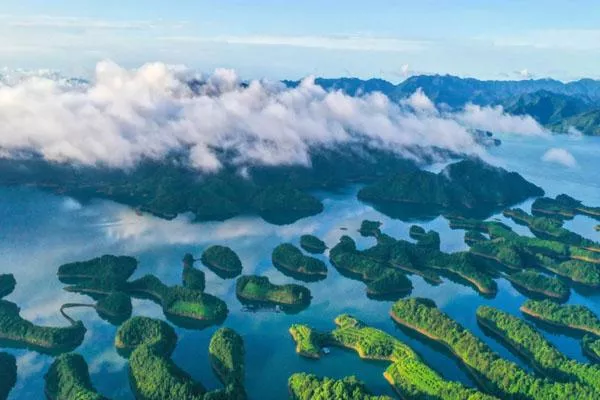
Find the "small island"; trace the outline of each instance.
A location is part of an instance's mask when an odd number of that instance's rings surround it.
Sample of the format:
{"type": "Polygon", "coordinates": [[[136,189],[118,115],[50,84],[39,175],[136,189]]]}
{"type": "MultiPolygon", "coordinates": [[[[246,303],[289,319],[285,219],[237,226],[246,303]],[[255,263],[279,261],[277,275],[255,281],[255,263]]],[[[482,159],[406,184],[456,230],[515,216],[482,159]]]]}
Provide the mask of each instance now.
{"type": "Polygon", "coordinates": [[[170,356],[174,350],[177,343],[177,336],[175,331],[170,325],[163,321],[151,318],[139,316],[134,316],[119,327],[115,336],[115,346],[119,353],[127,357],[138,347],[142,345],[146,345],[151,347],[158,353],[170,356]]]}
{"type": "Polygon", "coordinates": [[[320,254],[324,252],[327,248],[326,244],[322,240],[315,236],[309,234],[305,234],[300,237],[300,246],[306,251],[310,253],[316,254],[320,254]]]}
{"type": "Polygon", "coordinates": [[[265,221],[280,225],[292,223],[299,219],[318,214],[323,211],[323,204],[316,198],[310,194],[288,185],[269,185],[259,190],[251,200],[252,207],[265,221]]]}
{"type": "Polygon", "coordinates": [[[16,281],[13,274],[0,274],[0,298],[1,300],[4,296],[5,297],[13,292],[16,286],[16,281]]]}
{"type": "Polygon", "coordinates": [[[445,380],[437,373],[426,365],[416,353],[408,346],[399,340],[383,331],[369,326],[349,315],[345,314],[336,317],[335,322],[337,328],[330,332],[320,333],[305,325],[294,325],[289,329],[296,343],[296,350],[298,354],[311,358],[319,358],[323,346],[334,346],[353,350],[363,359],[383,361],[387,361],[391,363],[384,373],[385,378],[402,398],[467,399],[490,400],[494,398],[458,383],[445,380]]]}
{"type": "Polygon", "coordinates": [[[18,347],[22,346],[31,348],[42,353],[55,354],[71,351],[78,347],[83,341],[86,331],[86,329],[81,321],[74,321],[71,326],[63,327],[45,327],[36,325],[20,316],[20,308],[15,304],[4,300],[0,300],[0,340],[4,340],[8,344],[18,347]]]}
{"type": "Polygon", "coordinates": [[[227,393],[236,395],[228,398],[240,400],[247,398],[244,387],[245,367],[245,351],[243,339],[238,333],[231,329],[227,328],[221,328],[213,334],[209,344],[209,355],[212,368],[215,373],[224,386],[227,393]]]}
{"type": "Polygon", "coordinates": [[[242,264],[237,254],[229,247],[219,245],[215,245],[206,249],[201,256],[201,262],[222,278],[230,278],[238,276],[242,271],[242,264]]]}
{"type": "Polygon", "coordinates": [[[109,279],[112,281],[119,281],[124,282],[132,276],[138,265],[137,261],[134,257],[124,256],[105,255],[86,261],[69,263],[60,266],[58,270],[58,278],[64,283],[78,283],[82,281],[98,279],[109,279]]]}
{"type": "Polygon", "coordinates": [[[386,396],[376,396],[371,393],[361,381],[352,376],[337,380],[329,378],[318,378],[316,375],[304,373],[296,373],[289,378],[288,385],[291,400],[335,399],[362,400],[393,400],[386,396]]]}
{"type": "Polygon", "coordinates": [[[131,317],[132,309],[131,297],[127,294],[119,291],[115,291],[99,299],[95,307],[99,315],[103,318],[117,325],[131,317]]]}
{"type": "Polygon", "coordinates": [[[59,355],[51,365],[48,371],[44,377],[45,381],[45,394],[49,400],[107,400],[104,396],[100,395],[93,386],[90,379],[87,363],[81,355],[73,353],[59,355]]]}
{"type": "Polygon", "coordinates": [[[382,222],[378,221],[367,220],[363,220],[359,229],[359,233],[363,236],[368,237],[373,236],[371,237],[376,237],[381,233],[380,228],[382,226],[382,222]]]}
{"type": "Polygon", "coordinates": [[[411,298],[397,301],[392,307],[391,316],[398,324],[443,346],[463,364],[477,383],[489,393],[502,398],[518,398],[535,400],[541,398],[571,398],[594,399],[597,395],[591,388],[574,383],[552,382],[538,378],[527,373],[516,364],[503,359],[483,342],[478,338],[438,309],[433,301],[428,299],[411,298]]]}
{"type": "Polygon", "coordinates": [[[555,277],[548,276],[533,270],[523,270],[517,272],[505,275],[506,279],[510,281],[512,284],[528,293],[535,294],[560,301],[566,301],[570,294],[570,288],[562,281],[555,277]]]}
{"type": "Polygon", "coordinates": [[[12,389],[16,384],[17,378],[17,369],[16,358],[11,354],[3,352],[0,352],[0,399],[5,400],[7,399],[9,394],[12,389]]]}
{"type": "Polygon", "coordinates": [[[472,230],[468,230],[467,232],[466,230],[464,237],[464,241],[467,245],[472,246],[477,243],[482,242],[489,240],[486,236],[484,236],[481,232],[472,230]]]}
{"type": "Polygon", "coordinates": [[[191,254],[186,253],[183,260],[182,285],[187,288],[195,290],[204,291],[205,289],[205,281],[206,281],[204,272],[194,267],[195,259],[191,254]]]}
{"type": "Polygon", "coordinates": [[[600,367],[575,361],[567,357],[563,354],[541,334],[534,329],[531,325],[520,319],[507,313],[488,306],[482,306],[477,309],[477,322],[516,351],[539,372],[550,377],[560,377],[566,380],[576,380],[600,393],[600,367]]]}
{"type": "Polygon", "coordinates": [[[432,230],[426,231],[423,227],[416,225],[412,225],[409,230],[409,236],[413,239],[417,241],[417,245],[434,250],[439,251],[441,242],[440,237],[438,232],[432,230]]]}
{"type": "Polygon", "coordinates": [[[539,215],[548,215],[565,219],[571,219],[576,215],[581,214],[595,219],[600,220],[600,207],[591,207],[583,205],[581,201],[575,199],[565,194],[560,194],[554,199],[546,197],[536,199],[531,208],[533,213],[539,215]]]}
{"type": "Polygon", "coordinates": [[[147,275],[139,279],[128,283],[128,292],[134,296],[139,296],[150,299],[161,305],[165,314],[169,317],[174,317],[177,322],[207,325],[219,323],[226,318],[228,311],[226,303],[214,296],[200,291],[180,286],[168,286],[163,283],[154,275],[147,275]]]}
{"type": "Polygon", "coordinates": [[[589,333],[596,336],[600,336],[600,320],[594,312],[585,306],[579,305],[561,305],[549,300],[538,301],[532,300],[528,300],[519,308],[523,313],[532,318],[555,326],[585,333],[589,333]]]}
{"type": "Polygon", "coordinates": [[[301,285],[293,284],[278,285],[271,283],[267,277],[251,275],[249,276],[242,276],[237,279],[236,286],[236,294],[240,301],[259,304],[262,303],[282,306],[285,310],[286,306],[294,308],[299,307],[305,307],[309,305],[311,300],[311,294],[309,289],[301,285]]]}
{"type": "Polygon", "coordinates": [[[301,250],[290,243],[283,243],[275,248],[272,253],[272,262],[275,267],[284,272],[301,277],[308,278],[324,279],[327,275],[327,268],[324,262],[318,259],[302,254],[301,250]]]}

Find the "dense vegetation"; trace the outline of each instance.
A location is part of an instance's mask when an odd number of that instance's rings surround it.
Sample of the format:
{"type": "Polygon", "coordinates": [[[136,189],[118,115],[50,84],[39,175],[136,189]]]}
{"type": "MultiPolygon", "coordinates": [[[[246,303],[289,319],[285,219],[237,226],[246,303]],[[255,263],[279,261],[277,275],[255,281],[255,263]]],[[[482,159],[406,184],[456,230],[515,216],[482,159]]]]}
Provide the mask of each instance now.
{"type": "Polygon", "coordinates": [[[296,373],[289,378],[288,385],[290,392],[291,400],[391,400],[389,397],[372,395],[365,385],[354,377],[348,377],[338,380],[331,379],[326,377],[321,379],[312,374],[300,373],[296,373]]]}
{"type": "Polygon", "coordinates": [[[238,275],[242,272],[242,264],[237,254],[229,247],[218,245],[214,245],[206,249],[201,256],[201,260],[203,264],[212,269],[223,273],[230,277],[234,277],[238,275]]]}
{"type": "Polygon", "coordinates": [[[427,231],[420,226],[416,225],[412,225],[409,230],[409,235],[412,239],[416,240],[418,245],[432,250],[439,251],[441,242],[440,237],[438,232],[431,230],[427,231]]]}
{"type": "Polygon", "coordinates": [[[465,232],[464,239],[465,243],[470,246],[474,245],[476,243],[480,242],[484,242],[488,240],[488,238],[486,237],[480,232],[472,230],[469,230],[465,232]]]}
{"type": "Polygon", "coordinates": [[[600,396],[600,367],[593,365],[581,363],[566,357],[529,324],[522,320],[509,314],[491,307],[483,306],[477,309],[477,316],[478,322],[498,336],[516,350],[529,362],[533,364],[535,368],[554,380],[566,382],[576,380],[590,387],[600,396]]]}
{"type": "Polygon", "coordinates": [[[83,357],[78,354],[72,353],[59,355],[53,362],[45,376],[45,392],[49,400],[106,400],[106,398],[97,393],[91,382],[88,370],[88,366],[83,357]]]}
{"type": "Polygon", "coordinates": [[[300,246],[306,251],[310,253],[319,254],[324,252],[327,248],[326,243],[314,235],[306,234],[300,237],[300,246]]]}
{"type": "Polygon", "coordinates": [[[183,287],[194,290],[203,291],[205,290],[205,275],[203,271],[196,269],[193,265],[189,265],[185,264],[183,268],[182,275],[182,283],[183,287]]]}
{"type": "Polygon", "coordinates": [[[517,203],[531,197],[544,195],[543,190],[527,181],[517,173],[491,166],[478,159],[468,159],[450,165],[438,174],[416,169],[386,177],[360,190],[358,194],[359,199],[372,202],[420,204],[424,206],[437,207],[457,212],[464,212],[470,210],[481,210],[485,215],[497,208],[517,203]]]}
{"type": "Polygon", "coordinates": [[[534,214],[545,215],[549,215],[557,217],[569,219],[578,214],[586,215],[593,218],[600,219],[600,207],[592,207],[583,205],[581,201],[575,199],[565,194],[560,194],[554,199],[545,197],[536,199],[532,205],[532,211],[534,214]]]}
{"type": "Polygon", "coordinates": [[[129,293],[139,296],[147,296],[161,305],[165,314],[186,319],[201,321],[205,323],[217,323],[225,319],[228,312],[227,305],[221,299],[206,293],[196,290],[180,286],[167,286],[161,282],[158,278],[153,275],[147,275],[139,279],[131,282],[127,285],[129,293]]]}
{"type": "Polygon", "coordinates": [[[309,304],[311,299],[311,293],[306,287],[295,284],[278,285],[271,283],[267,277],[257,276],[253,275],[251,276],[242,276],[237,279],[236,286],[236,294],[239,299],[243,301],[277,304],[283,306],[305,306],[309,304]]]}
{"type": "Polygon", "coordinates": [[[561,305],[549,300],[540,301],[528,300],[521,306],[521,311],[529,316],[553,325],[589,333],[600,337],[600,320],[594,312],[585,306],[579,305],[561,305]]]}
{"type": "Polygon", "coordinates": [[[294,325],[289,329],[297,345],[297,353],[308,357],[319,358],[321,345],[331,345],[355,350],[361,358],[375,360],[384,360],[392,363],[385,371],[384,376],[402,398],[417,399],[423,398],[443,400],[452,399],[458,400],[467,399],[473,400],[493,398],[475,390],[467,388],[458,383],[445,380],[433,370],[426,365],[412,349],[394,337],[378,329],[370,327],[350,315],[340,315],[335,320],[337,328],[327,333],[318,333],[308,326],[302,325],[294,325]]]}
{"type": "Polygon", "coordinates": [[[244,386],[245,367],[245,363],[244,359],[245,355],[244,343],[242,337],[232,329],[226,328],[219,328],[213,335],[210,341],[209,348],[209,353],[212,367],[215,372],[229,393],[235,394],[235,397],[227,397],[233,400],[241,400],[246,398],[244,386]]]}
{"type": "Polygon", "coordinates": [[[382,224],[380,221],[364,220],[363,220],[359,229],[359,233],[363,236],[368,237],[368,236],[372,236],[376,237],[380,232],[380,228],[382,224]]]}
{"type": "Polygon", "coordinates": [[[15,304],[4,300],[0,300],[0,339],[15,343],[16,344],[31,347],[37,350],[54,353],[71,351],[81,344],[85,335],[86,329],[81,321],[76,322],[70,326],[66,327],[45,327],[36,325],[31,322],[24,319],[20,316],[20,308],[15,304]]]}
{"type": "Polygon", "coordinates": [[[0,299],[12,293],[14,290],[16,286],[16,281],[13,274],[0,274],[0,299]]]}
{"type": "Polygon", "coordinates": [[[170,325],[163,321],[146,317],[138,316],[134,316],[121,325],[117,331],[115,338],[115,347],[121,352],[126,355],[130,354],[133,350],[142,345],[148,346],[158,353],[167,356],[171,355],[177,343],[177,336],[174,329],[170,325]]]}
{"type": "Polygon", "coordinates": [[[325,277],[327,274],[327,268],[324,262],[318,259],[302,254],[301,250],[290,243],[284,243],[277,246],[272,253],[272,263],[277,267],[295,274],[310,276],[325,277]]]}
{"type": "Polygon", "coordinates": [[[15,385],[17,380],[17,369],[16,358],[12,355],[4,352],[0,352],[0,400],[6,400],[10,392],[15,385]]]}
{"type": "Polygon", "coordinates": [[[590,358],[597,363],[600,363],[600,338],[590,335],[585,335],[582,340],[582,349],[584,353],[590,358]]]}
{"type": "Polygon", "coordinates": [[[564,282],[557,278],[548,276],[533,270],[523,270],[507,275],[505,277],[516,286],[529,292],[560,300],[565,300],[569,297],[570,291],[569,287],[564,282]]]}
{"type": "Polygon", "coordinates": [[[110,294],[99,299],[96,305],[96,310],[98,311],[99,315],[113,321],[118,321],[122,322],[130,317],[132,313],[132,308],[131,297],[125,293],[116,291],[111,293],[110,294]]]}
{"type": "Polygon", "coordinates": [[[69,263],[60,266],[58,270],[58,276],[60,280],[66,283],[73,281],[100,279],[108,279],[123,282],[130,278],[135,271],[138,264],[136,258],[125,256],[104,255],[87,261],[69,263]]]}
{"type": "Polygon", "coordinates": [[[421,299],[400,300],[393,305],[391,313],[392,317],[396,322],[441,344],[454,354],[467,368],[480,385],[488,392],[503,398],[538,399],[542,398],[553,399],[568,398],[591,399],[595,398],[594,393],[587,387],[577,383],[553,383],[540,379],[528,374],[514,363],[501,358],[484,343],[470,332],[438,309],[433,301],[421,299]]]}

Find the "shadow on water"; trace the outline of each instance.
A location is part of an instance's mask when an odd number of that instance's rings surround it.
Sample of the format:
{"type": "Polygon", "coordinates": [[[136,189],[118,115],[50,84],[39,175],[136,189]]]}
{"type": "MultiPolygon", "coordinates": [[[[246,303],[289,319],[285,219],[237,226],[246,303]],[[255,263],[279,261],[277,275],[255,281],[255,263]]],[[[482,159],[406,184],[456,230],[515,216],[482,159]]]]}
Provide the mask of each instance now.
{"type": "Polygon", "coordinates": [[[297,314],[308,308],[310,305],[311,301],[309,300],[301,304],[295,305],[282,305],[274,304],[271,302],[265,301],[261,301],[249,300],[241,298],[238,295],[237,297],[242,306],[242,311],[251,313],[260,312],[270,312],[277,313],[282,312],[290,315],[297,314]]]}
{"type": "Polygon", "coordinates": [[[296,280],[308,283],[318,282],[326,279],[328,275],[314,275],[316,274],[309,275],[291,271],[287,269],[282,267],[277,263],[273,263],[274,268],[276,269],[284,275],[293,279],[296,280]]]}

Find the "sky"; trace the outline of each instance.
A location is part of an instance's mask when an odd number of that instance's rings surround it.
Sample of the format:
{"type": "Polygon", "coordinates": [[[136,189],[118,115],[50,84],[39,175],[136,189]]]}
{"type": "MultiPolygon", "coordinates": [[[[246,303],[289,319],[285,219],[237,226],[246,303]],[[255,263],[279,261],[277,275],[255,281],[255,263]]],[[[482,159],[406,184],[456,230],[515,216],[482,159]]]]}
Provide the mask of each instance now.
{"type": "Polygon", "coordinates": [[[450,74],[488,79],[520,79],[550,77],[565,80],[600,76],[596,66],[600,64],[600,1],[516,0],[493,1],[449,0],[394,1],[390,0],[305,0],[301,1],[283,0],[181,0],[168,2],[160,0],[52,0],[0,0],[0,72],[18,68],[59,70],[70,75],[86,76],[92,74],[98,61],[109,60],[128,68],[135,68],[151,61],[185,66],[208,72],[220,67],[233,68],[244,78],[295,79],[310,75],[330,77],[353,76],[364,78],[378,77],[397,82],[411,75],[425,73],[450,74]]]}

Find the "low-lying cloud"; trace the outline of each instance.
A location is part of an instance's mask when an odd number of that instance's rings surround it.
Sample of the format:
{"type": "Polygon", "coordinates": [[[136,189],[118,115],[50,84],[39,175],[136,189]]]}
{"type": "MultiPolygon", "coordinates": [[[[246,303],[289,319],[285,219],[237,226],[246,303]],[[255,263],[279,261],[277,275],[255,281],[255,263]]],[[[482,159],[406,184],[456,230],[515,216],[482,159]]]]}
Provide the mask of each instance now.
{"type": "Polygon", "coordinates": [[[102,62],[97,65],[94,79],[88,84],[71,85],[45,77],[31,77],[15,83],[0,85],[0,154],[12,157],[33,151],[48,160],[128,168],[144,158],[160,159],[173,152],[182,151],[188,154],[189,165],[203,171],[216,171],[223,165],[216,152],[223,150],[235,154],[232,162],[240,166],[255,165],[310,164],[310,149],[358,142],[392,150],[408,157],[410,148],[441,148],[464,154],[480,154],[484,152],[469,132],[470,127],[492,131],[539,134],[544,130],[529,117],[515,117],[506,115],[501,108],[483,108],[471,105],[458,114],[440,114],[428,97],[418,90],[406,103],[395,104],[380,92],[354,98],[339,91],[327,92],[307,77],[297,88],[288,88],[279,82],[252,81],[242,85],[234,71],[222,69],[207,77],[201,77],[182,67],[173,67],[160,63],[148,64],[136,70],[127,70],[111,62],[102,62]],[[190,79],[201,79],[203,85],[191,90],[190,79]]]}
{"type": "Polygon", "coordinates": [[[542,157],[542,161],[549,162],[559,164],[571,168],[577,166],[577,162],[574,156],[570,152],[565,149],[561,148],[550,148],[542,157]]]}

